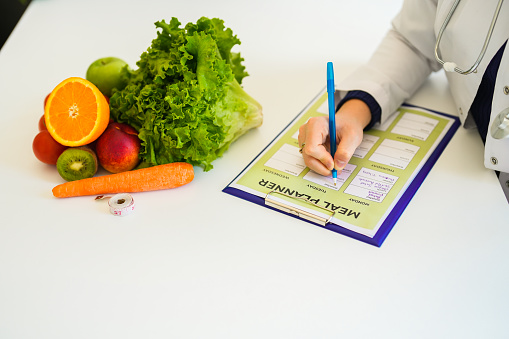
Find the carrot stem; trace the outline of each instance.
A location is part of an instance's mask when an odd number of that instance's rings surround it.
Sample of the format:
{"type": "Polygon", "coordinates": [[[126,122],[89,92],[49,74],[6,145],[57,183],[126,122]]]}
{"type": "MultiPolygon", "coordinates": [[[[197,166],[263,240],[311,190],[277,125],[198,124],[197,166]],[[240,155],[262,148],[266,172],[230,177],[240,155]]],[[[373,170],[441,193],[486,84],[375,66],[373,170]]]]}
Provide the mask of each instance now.
{"type": "Polygon", "coordinates": [[[194,177],[194,170],[191,164],[183,162],[177,162],[168,164],[161,165],[135,170],[67,182],[56,186],[52,191],[54,196],[60,198],[111,193],[128,193],[167,189],[182,186],[192,181],[194,177]]]}

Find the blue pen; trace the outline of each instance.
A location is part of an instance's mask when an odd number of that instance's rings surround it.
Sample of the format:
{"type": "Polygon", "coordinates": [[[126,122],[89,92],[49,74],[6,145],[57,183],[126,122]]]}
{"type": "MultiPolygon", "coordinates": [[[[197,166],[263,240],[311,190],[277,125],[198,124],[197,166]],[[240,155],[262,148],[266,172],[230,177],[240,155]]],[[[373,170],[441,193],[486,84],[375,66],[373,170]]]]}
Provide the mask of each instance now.
{"type": "MultiPolygon", "coordinates": [[[[333,158],[336,152],[336,134],[335,111],[335,102],[334,95],[335,91],[333,66],[332,62],[327,62],[327,88],[328,98],[329,120],[329,127],[330,147],[330,151],[333,158]]],[[[337,182],[337,170],[332,168],[332,175],[335,186],[337,182]]]]}

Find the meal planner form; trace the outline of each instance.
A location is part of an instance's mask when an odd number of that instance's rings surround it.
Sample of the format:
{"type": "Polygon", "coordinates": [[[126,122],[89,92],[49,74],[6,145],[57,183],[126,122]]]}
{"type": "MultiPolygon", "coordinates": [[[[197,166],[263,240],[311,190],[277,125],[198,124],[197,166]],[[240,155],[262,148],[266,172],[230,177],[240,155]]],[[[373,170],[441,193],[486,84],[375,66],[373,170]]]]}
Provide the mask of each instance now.
{"type": "MultiPolygon", "coordinates": [[[[363,140],[354,153],[353,157],[343,170],[338,172],[337,185],[334,184],[331,176],[322,176],[307,168],[299,151],[298,138],[298,130],[310,117],[328,114],[327,95],[324,90],[234,179],[224,191],[251,200],[250,196],[273,201],[286,213],[296,214],[301,218],[304,214],[315,215],[324,220],[323,226],[379,246],[398,218],[447,143],[459,126],[458,118],[414,106],[403,106],[383,124],[378,124],[370,130],[364,132],[363,140]],[[381,230],[382,226],[387,228],[379,239],[371,241],[381,230]],[[335,225],[340,228],[329,227],[335,225]]],[[[312,218],[303,218],[313,222],[312,218]]]]}

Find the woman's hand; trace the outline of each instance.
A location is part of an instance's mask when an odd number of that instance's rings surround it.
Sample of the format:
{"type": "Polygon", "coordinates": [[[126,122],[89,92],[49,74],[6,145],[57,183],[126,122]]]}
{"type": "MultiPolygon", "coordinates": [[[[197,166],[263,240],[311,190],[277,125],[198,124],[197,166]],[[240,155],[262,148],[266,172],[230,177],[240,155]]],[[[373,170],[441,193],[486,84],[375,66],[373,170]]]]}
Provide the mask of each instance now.
{"type": "Polygon", "coordinates": [[[346,166],[356,149],[362,141],[364,127],[368,125],[371,119],[371,114],[369,108],[363,101],[356,99],[351,99],[344,103],[340,109],[336,114],[336,139],[338,142],[337,149],[334,158],[330,155],[329,134],[329,122],[327,116],[313,117],[305,124],[300,127],[298,139],[302,152],[305,163],[310,169],[324,176],[330,175],[333,168],[340,172],[346,166]]]}

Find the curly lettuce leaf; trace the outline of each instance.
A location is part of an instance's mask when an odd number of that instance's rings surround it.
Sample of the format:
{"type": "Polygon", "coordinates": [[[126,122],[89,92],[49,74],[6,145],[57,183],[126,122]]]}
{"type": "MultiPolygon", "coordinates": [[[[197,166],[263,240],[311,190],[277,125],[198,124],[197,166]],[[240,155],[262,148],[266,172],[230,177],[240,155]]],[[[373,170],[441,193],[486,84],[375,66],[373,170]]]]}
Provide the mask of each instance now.
{"type": "Polygon", "coordinates": [[[202,17],[195,23],[188,23],[184,28],[180,28],[180,22],[174,17],[168,24],[163,20],[154,24],[161,29],[146,52],[142,53],[137,63],[138,69],[134,70],[126,69],[127,84],[125,88],[115,92],[110,99],[110,108],[112,117],[115,121],[127,123],[138,130],[142,145],[140,156],[145,166],[149,166],[179,161],[185,161],[202,167],[207,171],[212,168],[212,162],[223,154],[233,141],[250,129],[260,126],[263,118],[260,104],[246,93],[240,85],[246,73],[239,53],[232,53],[231,49],[240,42],[230,29],[225,28],[222,20],[202,17]]]}

